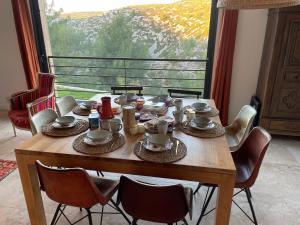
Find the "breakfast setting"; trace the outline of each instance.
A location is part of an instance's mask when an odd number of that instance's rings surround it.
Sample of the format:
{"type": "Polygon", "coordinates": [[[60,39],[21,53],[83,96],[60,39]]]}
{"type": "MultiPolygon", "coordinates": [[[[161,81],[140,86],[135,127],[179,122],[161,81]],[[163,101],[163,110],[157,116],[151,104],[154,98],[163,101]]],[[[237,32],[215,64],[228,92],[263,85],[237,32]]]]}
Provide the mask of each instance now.
{"type": "Polygon", "coordinates": [[[126,93],[121,95],[97,96],[98,100],[91,100],[76,102],[70,112],[63,116],[59,116],[53,121],[47,124],[42,127],[42,133],[49,136],[56,137],[64,137],[78,135],[73,142],[73,149],[80,153],[93,155],[109,153],[122,147],[130,137],[135,137],[136,141],[133,143],[133,152],[139,158],[145,161],[161,163],[168,163],[175,162],[186,156],[187,150],[184,140],[180,140],[174,133],[184,133],[195,137],[204,138],[212,138],[224,135],[225,130],[221,124],[215,122],[210,118],[218,115],[218,110],[214,107],[210,105],[204,100],[190,101],[186,102],[180,98],[173,98],[167,95],[151,96],[139,96],[133,93],[126,93]]]}

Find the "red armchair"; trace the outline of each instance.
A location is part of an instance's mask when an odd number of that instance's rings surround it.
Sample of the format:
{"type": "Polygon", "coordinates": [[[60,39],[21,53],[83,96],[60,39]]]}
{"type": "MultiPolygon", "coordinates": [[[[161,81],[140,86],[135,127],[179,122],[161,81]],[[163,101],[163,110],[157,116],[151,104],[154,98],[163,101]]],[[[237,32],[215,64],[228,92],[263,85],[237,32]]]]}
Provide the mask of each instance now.
{"type": "Polygon", "coordinates": [[[9,99],[10,103],[10,110],[8,113],[9,118],[12,123],[14,131],[14,135],[16,136],[16,128],[26,130],[31,130],[30,123],[30,117],[38,112],[43,110],[47,108],[51,108],[54,109],[55,102],[54,91],[54,84],[55,76],[52,74],[43,73],[39,73],[39,85],[37,88],[25,91],[18,92],[13,94],[9,99]]]}

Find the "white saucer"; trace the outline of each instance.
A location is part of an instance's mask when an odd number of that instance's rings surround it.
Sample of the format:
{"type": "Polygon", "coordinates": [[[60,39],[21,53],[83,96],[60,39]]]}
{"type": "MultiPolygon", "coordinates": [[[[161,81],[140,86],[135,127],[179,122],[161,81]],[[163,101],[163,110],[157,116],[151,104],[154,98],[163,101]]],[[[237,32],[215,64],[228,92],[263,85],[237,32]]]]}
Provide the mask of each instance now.
{"type": "Polygon", "coordinates": [[[198,125],[192,121],[190,125],[191,127],[198,130],[203,130],[201,131],[206,130],[210,130],[215,128],[216,126],[217,125],[213,122],[209,123],[207,126],[203,127],[196,126],[198,125]]]}
{"type": "Polygon", "coordinates": [[[143,147],[147,150],[154,152],[161,152],[166,151],[172,149],[173,143],[172,141],[169,141],[169,144],[168,142],[167,147],[156,145],[155,145],[151,143],[149,141],[147,145],[145,141],[143,141],[143,147]]]}
{"type": "Polygon", "coordinates": [[[87,137],[85,137],[83,142],[88,145],[94,146],[103,145],[108,143],[112,140],[112,136],[109,136],[108,138],[101,142],[95,142],[90,139],[87,137]]]}
{"type": "Polygon", "coordinates": [[[52,125],[54,128],[59,129],[67,129],[75,127],[76,123],[74,122],[71,123],[67,125],[62,126],[62,125],[56,122],[55,121],[52,125]]]}

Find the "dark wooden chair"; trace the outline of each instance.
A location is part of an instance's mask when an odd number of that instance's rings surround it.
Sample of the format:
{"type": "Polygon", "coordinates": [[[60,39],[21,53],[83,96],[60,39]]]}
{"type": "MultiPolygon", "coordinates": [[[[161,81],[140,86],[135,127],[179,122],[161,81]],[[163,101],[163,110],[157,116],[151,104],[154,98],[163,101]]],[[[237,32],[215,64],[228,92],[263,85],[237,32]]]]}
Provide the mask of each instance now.
{"type": "Polygon", "coordinates": [[[143,96],[142,90],[143,92],[143,87],[141,86],[113,86],[111,87],[112,95],[121,95],[128,92],[133,93],[134,93],[139,96],[143,96]]]}
{"type": "Polygon", "coordinates": [[[97,204],[102,204],[101,219],[100,224],[102,224],[103,213],[103,207],[111,202],[117,211],[122,214],[130,225],[130,221],[123,212],[112,199],[112,197],[118,189],[119,182],[117,181],[101,178],[89,176],[85,170],[80,168],[64,169],[51,168],[44,165],[39,161],[36,161],[36,166],[39,178],[41,190],[46,192],[47,196],[52,200],[59,203],[50,225],[55,225],[62,215],[68,220],[70,224],[75,224],[88,216],[89,225],[92,225],[92,213],[90,208],[97,204]],[[64,212],[66,206],[72,206],[86,209],[87,215],[73,223],[67,218],[64,212]]]}
{"type": "MultiPolygon", "coordinates": [[[[236,193],[235,193],[233,197],[244,191],[246,195],[252,214],[252,219],[233,199],[233,203],[237,205],[248,218],[256,225],[258,224],[253,206],[251,199],[252,195],[251,194],[250,189],[254,184],[257,178],[264,157],[269,145],[271,138],[270,134],[264,129],[259,127],[255,127],[251,132],[239,150],[231,152],[237,171],[236,177],[235,188],[242,189],[236,193]]],[[[199,225],[204,215],[205,216],[215,209],[213,209],[207,212],[206,210],[216,188],[216,186],[209,184],[201,184],[204,186],[208,186],[209,188],[206,195],[201,213],[197,223],[199,225]]]]}
{"type": "Polygon", "coordinates": [[[203,92],[197,91],[186,90],[180,89],[168,89],[169,96],[173,98],[190,98],[197,97],[198,100],[201,97],[202,93],[203,92]]]}
{"type": "Polygon", "coordinates": [[[132,225],[136,225],[139,219],[148,221],[152,222],[161,223],[172,224],[182,220],[186,224],[185,216],[189,213],[192,219],[192,190],[189,188],[185,188],[181,185],[161,186],[152,185],[134,181],[124,176],[121,176],[120,183],[118,195],[118,203],[121,202],[124,209],[133,219],[132,225]]]}

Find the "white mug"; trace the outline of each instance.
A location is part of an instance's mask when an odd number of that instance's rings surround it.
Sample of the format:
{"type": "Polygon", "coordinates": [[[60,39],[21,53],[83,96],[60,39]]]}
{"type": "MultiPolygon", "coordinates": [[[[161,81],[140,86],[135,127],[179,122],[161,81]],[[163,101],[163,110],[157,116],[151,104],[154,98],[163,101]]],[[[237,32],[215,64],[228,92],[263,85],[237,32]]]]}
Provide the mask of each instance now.
{"type": "Polygon", "coordinates": [[[168,130],[168,122],[164,120],[160,120],[157,125],[157,129],[159,134],[161,134],[166,135],[168,130]]]}
{"type": "Polygon", "coordinates": [[[173,111],[173,114],[175,119],[175,123],[176,125],[182,123],[184,115],[184,110],[182,109],[180,110],[173,111]]]}
{"type": "Polygon", "coordinates": [[[119,96],[119,104],[122,106],[126,104],[127,104],[127,95],[123,94],[119,96]]]}
{"type": "Polygon", "coordinates": [[[183,103],[182,99],[175,99],[174,102],[176,108],[176,112],[177,111],[181,110],[183,103]]]}
{"type": "Polygon", "coordinates": [[[110,120],[100,120],[100,125],[101,129],[105,130],[110,131],[110,120]]]}
{"type": "Polygon", "coordinates": [[[111,119],[110,122],[110,128],[112,133],[117,133],[123,128],[121,120],[117,118],[113,119],[111,119]]]}

